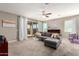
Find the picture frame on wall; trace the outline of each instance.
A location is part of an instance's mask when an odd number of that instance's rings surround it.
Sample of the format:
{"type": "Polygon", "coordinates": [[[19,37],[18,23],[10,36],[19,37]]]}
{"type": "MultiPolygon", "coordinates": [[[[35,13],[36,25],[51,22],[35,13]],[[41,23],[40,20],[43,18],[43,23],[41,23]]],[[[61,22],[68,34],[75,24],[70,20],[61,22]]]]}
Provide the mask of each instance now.
{"type": "Polygon", "coordinates": [[[15,28],[16,26],[16,22],[12,20],[2,20],[2,26],[4,27],[15,28]]]}

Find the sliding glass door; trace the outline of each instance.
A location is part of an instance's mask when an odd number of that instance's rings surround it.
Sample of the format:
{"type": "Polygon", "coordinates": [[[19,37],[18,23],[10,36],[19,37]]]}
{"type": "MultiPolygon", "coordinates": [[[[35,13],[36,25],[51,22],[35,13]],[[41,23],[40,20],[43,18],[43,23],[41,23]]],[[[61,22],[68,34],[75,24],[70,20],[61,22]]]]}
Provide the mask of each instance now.
{"type": "Polygon", "coordinates": [[[37,31],[37,23],[35,22],[34,21],[32,25],[33,33],[34,35],[37,31]]]}
{"type": "Polygon", "coordinates": [[[47,32],[48,28],[47,23],[45,21],[43,24],[43,32],[47,32]]]}
{"type": "Polygon", "coordinates": [[[46,22],[38,22],[38,23],[37,27],[39,32],[47,32],[47,29],[48,27],[46,22]]]}
{"type": "Polygon", "coordinates": [[[37,31],[37,23],[35,22],[30,22],[32,21],[28,22],[27,30],[28,36],[34,36],[34,35],[37,31]]]}
{"type": "Polygon", "coordinates": [[[37,32],[47,32],[47,29],[48,27],[46,22],[39,21],[35,22],[31,21],[29,22],[28,20],[27,29],[28,36],[35,36],[33,35],[37,32]]]}

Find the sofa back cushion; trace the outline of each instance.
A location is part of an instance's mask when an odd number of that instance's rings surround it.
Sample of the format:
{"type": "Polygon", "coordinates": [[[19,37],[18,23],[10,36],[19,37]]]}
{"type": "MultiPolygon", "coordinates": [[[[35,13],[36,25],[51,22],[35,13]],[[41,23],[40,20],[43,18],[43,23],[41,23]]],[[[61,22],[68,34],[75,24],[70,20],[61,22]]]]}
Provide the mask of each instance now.
{"type": "Polygon", "coordinates": [[[44,36],[51,37],[52,34],[47,32],[45,32],[40,35],[44,36]]]}

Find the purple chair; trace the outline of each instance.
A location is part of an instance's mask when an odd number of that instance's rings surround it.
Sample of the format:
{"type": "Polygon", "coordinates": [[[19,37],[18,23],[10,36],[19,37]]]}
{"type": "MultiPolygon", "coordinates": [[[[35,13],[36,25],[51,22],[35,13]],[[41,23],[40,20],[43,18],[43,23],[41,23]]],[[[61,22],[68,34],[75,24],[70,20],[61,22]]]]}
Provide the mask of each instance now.
{"type": "Polygon", "coordinates": [[[75,43],[79,44],[79,36],[76,34],[69,34],[69,39],[71,43],[75,43]]]}

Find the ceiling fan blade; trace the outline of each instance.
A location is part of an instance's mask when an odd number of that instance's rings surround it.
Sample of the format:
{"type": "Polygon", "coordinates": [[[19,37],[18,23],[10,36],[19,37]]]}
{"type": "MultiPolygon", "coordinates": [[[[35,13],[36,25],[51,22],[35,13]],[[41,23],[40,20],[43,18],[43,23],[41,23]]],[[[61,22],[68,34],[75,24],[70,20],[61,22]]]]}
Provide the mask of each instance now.
{"type": "Polygon", "coordinates": [[[45,15],[45,17],[50,17],[47,15],[45,15]]]}
{"type": "Polygon", "coordinates": [[[53,14],[51,13],[45,13],[45,11],[42,11],[42,15],[46,16],[44,17],[49,17],[49,15],[53,14]]]}
{"type": "Polygon", "coordinates": [[[45,15],[51,15],[53,13],[48,13],[45,15]]]}

